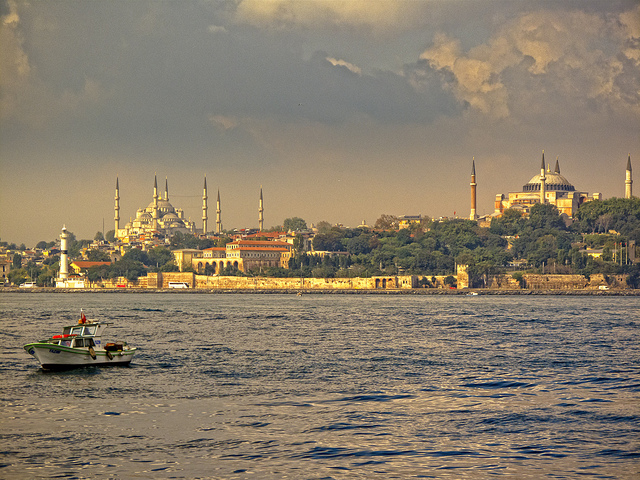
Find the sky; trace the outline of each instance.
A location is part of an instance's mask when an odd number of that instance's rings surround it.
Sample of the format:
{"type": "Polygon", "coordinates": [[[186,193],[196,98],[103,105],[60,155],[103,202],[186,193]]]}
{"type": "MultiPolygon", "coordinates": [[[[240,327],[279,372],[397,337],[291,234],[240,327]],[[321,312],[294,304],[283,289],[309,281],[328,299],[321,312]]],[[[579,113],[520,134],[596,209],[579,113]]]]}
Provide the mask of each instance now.
{"type": "Polygon", "coordinates": [[[627,155],[640,173],[640,2],[636,0],[525,1],[487,0],[220,0],[145,1],[59,0],[55,2],[0,0],[0,241],[30,245],[59,238],[63,224],[79,238],[93,238],[97,232],[113,230],[115,182],[119,180],[122,224],[151,202],[155,174],[162,192],[167,178],[171,203],[202,227],[202,186],[206,175],[209,193],[209,226],[215,225],[215,196],[220,190],[223,228],[257,228],[259,190],[263,188],[265,227],[281,225],[286,217],[302,217],[309,225],[324,221],[355,227],[364,221],[371,226],[383,214],[469,217],[471,159],[476,163],[478,215],[492,214],[496,194],[519,190],[539,171],[542,152],[579,191],[602,193],[604,198],[623,197],[627,155]]]}

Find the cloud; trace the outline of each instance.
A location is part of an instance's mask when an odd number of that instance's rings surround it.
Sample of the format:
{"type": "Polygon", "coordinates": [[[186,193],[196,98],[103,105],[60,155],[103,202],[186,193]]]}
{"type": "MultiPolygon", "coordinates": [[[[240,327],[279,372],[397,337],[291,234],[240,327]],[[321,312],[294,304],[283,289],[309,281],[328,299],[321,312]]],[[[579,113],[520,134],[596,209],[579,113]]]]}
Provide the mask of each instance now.
{"type": "Polygon", "coordinates": [[[419,2],[409,2],[357,0],[334,0],[330,1],[320,0],[244,0],[238,5],[236,16],[238,22],[262,27],[281,28],[292,28],[299,27],[311,29],[323,29],[329,26],[338,26],[363,29],[376,32],[394,31],[414,26],[418,17],[415,13],[422,10],[424,6],[419,2]]]}
{"type": "Polygon", "coordinates": [[[362,74],[362,69],[350,63],[343,60],[338,60],[332,57],[326,57],[326,60],[330,62],[332,65],[337,66],[341,66],[345,67],[352,72],[357,74],[360,75],[362,74]]]}
{"type": "Polygon", "coordinates": [[[640,114],[640,76],[638,26],[640,6],[617,17],[574,11],[540,11],[523,14],[505,24],[486,42],[463,52],[460,41],[444,34],[436,35],[432,45],[419,56],[432,68],[447,74],[445,87],[451,90],[459,101],[468,105],[471,109],[494,118],[506,118],[525,108],[528,116],[531,112],[532,102],[536,101],[556,112],[561,111],[569,101],[573,106],[591,104],[592,108],[609,108],[635,115],[640,114]]]}

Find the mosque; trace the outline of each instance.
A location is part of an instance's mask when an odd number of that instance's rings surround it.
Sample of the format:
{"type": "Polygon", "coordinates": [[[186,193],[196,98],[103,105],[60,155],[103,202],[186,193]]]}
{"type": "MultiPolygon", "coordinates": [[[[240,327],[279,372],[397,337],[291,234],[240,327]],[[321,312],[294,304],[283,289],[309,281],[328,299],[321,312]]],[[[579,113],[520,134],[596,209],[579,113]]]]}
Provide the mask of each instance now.
{"type": "MultiPolygon", "coordinates": [[[[497,194],[495,198],[495,209],[492,217],[499,217],[508,209],[515,209],[528,216],[532,207],[537,204],[544,203],[554,205],[560,213],[572,218],[583,203],[601,199],[601,193],[594,193],[590,195],[586,192],[578,191],[560,172],[559,160],[556,159],[555,168],[551,172],[550,165],[546,164],[543,151],[540,173],[531,178],[523,187],[521,191],[504,194],[497,194]]],[[[471,182],[471,220],[479,220],[476,211],[476,176],[474,159],[472,163],[471,182]]],[[[632,175],[630,155],[627,164],[625,184],[625,198],[632,198],[632,175]]]]}
{"type": "MultiPolygon", "coordinates": [[[[135,218],[131,218],[122,229],[120,225],[120,210],[119,179],[116,177],[115,200],[115,237],[125,243],[135,241],[145,240],[153,238],[169,237],[178,232],[197,235],[209,233],[208,226],[208,200],[207,185],[205,176],[202,200],[202,229],[197,228],[195,222],[190,219],[185,218],[183,210],[174,208],[169,199],[168,180],[165,180],[165,189],[164,196],[158,195],[157,175],[154,179],[154,183],[152,200],[146,208],[138,208],[135,218]]],[[[215,234],[222,234],[222,227],[220,197],[220,193],[218,190],[217,201],[215,234]]],[[[262,231],[264,226],[264,214],[262,188],[261,186],[258,212],[259,230],[262,231]]]]}

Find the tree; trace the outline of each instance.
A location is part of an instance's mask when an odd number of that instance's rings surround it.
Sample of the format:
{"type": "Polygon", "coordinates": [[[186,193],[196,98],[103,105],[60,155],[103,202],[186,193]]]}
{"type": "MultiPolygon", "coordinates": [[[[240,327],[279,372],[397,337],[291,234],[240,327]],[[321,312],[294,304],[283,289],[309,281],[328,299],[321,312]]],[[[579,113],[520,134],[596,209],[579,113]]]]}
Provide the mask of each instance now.
{"type": "Polygon", "coordinates": [[[331,229],[332,228],[330,223],[326,221],[322,221],[318,222],[317,227],[319,233],[328,233],[331,229]]]}
{"type": "Polygon", "coordinates": [[[12,260],[12,268],[17,269],[21,268],[22,264],[22,255],[15,253],[12,260]]]}
{"type": "Polygon", "coordinates": [[[92,249],[87,251],[87,259],[90,261],[110,261],[110,257],[109,256],[106,252],[102,252],[96,249],[92,249]]]}
{"type": "Polygon", "coordinates": [[[95,234],[94,239],[94,241],[100,242],[105,240],[105,238],[102,232],[100,231],[99,231],[95,234]]]}
{"type": "Polygon", "coordinates": [[[151,266],[155,266],[158,268],[163,266],[170,262],[173,263],[173,256],[171,252],[167,247],[155,247],[148,252],[148,264],[151,266]]]}
{"type": "Polygon", "coordinates": [[[396,229],[399,224],[399,220],[397,216],[385,214],[382,214],[381,217],[376,220],[375,225],[375,229],[387,230],[396,229]]]}
{"type": "Polygon", "coordinates": [[[306,222],[300,217],[291,217],[293,218],[288,218],[284,220],[283,227],[285,231],[295,231],[293,232],[299,231],[306,230],[307,226],[306,222]]]}
{"type": "Polygon", "coordinates": [[[116,242],[115,241],[115,230],[109,230],[105,235],[105,239],[110,243],[116,242]]]}

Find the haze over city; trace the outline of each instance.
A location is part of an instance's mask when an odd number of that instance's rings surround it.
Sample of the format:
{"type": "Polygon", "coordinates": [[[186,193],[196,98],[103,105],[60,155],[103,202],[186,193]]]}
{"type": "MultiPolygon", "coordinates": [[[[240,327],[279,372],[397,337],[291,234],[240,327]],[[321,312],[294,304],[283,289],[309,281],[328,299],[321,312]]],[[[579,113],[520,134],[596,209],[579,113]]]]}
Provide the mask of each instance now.
{"type": "Polygon", "coordinates": [[[381,214],[468,217],[471,159],[476,158],[478,214],[492,214],[495,195],[519,189],[539,171],[542,149],[549,163],[559,157],[562,173],[578,190],[602,193],[603,198],[622,197],[628,154],[635,169],[640,168],[640,9],[638,1],[357,1],[273,0],[152,2],[61,1],[53,2],[2,1],[0,13],[0,240],[30,245],[57,237],[63,224],[79,238],[92,238],[98,230],[113,230],[115,180],[119,178],[122,222],[150,203],[155,173],[161,186],[168,177],[170,200],[201,227],[203,177],[207,177],[211,208],[219,188],[225,229],[257,226],[259,187],[264,191],[265,227],[280,225],[287,216],[354,226],[365,220],[371,226],[381,214]]]}

